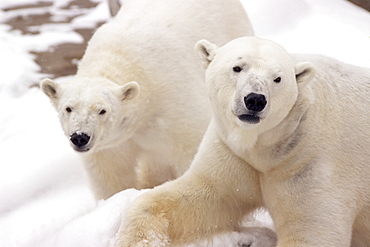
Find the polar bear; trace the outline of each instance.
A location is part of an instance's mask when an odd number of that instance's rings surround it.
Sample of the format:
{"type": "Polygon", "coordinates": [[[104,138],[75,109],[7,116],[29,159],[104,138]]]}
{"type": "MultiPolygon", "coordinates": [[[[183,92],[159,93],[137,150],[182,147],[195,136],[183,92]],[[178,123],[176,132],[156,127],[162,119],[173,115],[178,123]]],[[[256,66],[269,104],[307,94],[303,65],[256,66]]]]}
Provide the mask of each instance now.
{"type": "Polygon", "coordinates": [[[235,38],[254,34],[241,2],[237,0],[155,0],[126,1],[117,16],[111,21],[99,28],[93,36],[79,65],[77,73],[71,81],[59,84],[49,79],[42,80],[40,88],[47,95],[58,112],[63,129],[72,147],[83,155],[92,186],[97,198],[107,198],[117,192],[127,188],[145,188],[152,187],[179,176],[188,168],[194,156],[211,117],[211,109],[204,83],[204,73],[197,63],[199,62],[194,51],[194,45],[199,39],[206,38],[214,40],[218,44],[223,44],[235,38]]]}
{"type": "Polygon", "coordinates": [[[350,65],[319,55],[291,55],[276,43],[255,37],[241,37],[219,48],[214,44],[204,40],[197,42],[196,49],[206,68],[206,79],[214,114],[197,153],[188,171],[180,178],[157,187],[137,198],[127,212],[119,233],[116,246],[160,246],[172,246],[189,242],[222,231],[237,229],[244,215],[261,206],[268,209],[274,222],[278,238],[277,247],[306,247],[310,246],[355,247],[370,246],[370,119],[368,109],[370,102],[370,70],[350,65]]]}

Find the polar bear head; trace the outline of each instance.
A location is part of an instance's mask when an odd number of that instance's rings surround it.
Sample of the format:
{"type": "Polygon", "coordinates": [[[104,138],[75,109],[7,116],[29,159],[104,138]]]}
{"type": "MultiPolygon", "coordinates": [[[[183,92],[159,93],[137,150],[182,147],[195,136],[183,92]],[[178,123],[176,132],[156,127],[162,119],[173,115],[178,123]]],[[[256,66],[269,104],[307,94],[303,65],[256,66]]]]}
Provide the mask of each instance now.
{"type": "Polygon", "coordinates": [[[69,139],[71,146],[77,151],[82,152],[86,152],[94,148],[105,148],[115,144],[130,136],[134,128],[130,115],[132,115],[133,110],[129,103],[139,94],[139,85],[135,82],[130,82],[122,86],[116,84],[107,79],[103,78],[92,79],[90,78],[76,78],[68,82],[59,84],[49,79],[44,79],[40,85],[41,90],[48,96],[59,114],[60,121],[64,132],[69,139]]]}
{"type": "Polygon", "coordinates": [[[195,48],[206,69],[206,81],[208,85],[210,96],[214,110],[214,115],[219,124],[226,125],[234,124],[245,129],[253,129],[258,132],[266,131],[276,126],[285,118],[296,102],[300,88],[305,87],[306,84],[311,81],[315,74],[313,66],[308,62],[295,64],[283,47],[271,41],[262,39],[255,37],[242,37],[232,41],[220,48],[206,40],[202,40],[197,43],[195,48]]]}

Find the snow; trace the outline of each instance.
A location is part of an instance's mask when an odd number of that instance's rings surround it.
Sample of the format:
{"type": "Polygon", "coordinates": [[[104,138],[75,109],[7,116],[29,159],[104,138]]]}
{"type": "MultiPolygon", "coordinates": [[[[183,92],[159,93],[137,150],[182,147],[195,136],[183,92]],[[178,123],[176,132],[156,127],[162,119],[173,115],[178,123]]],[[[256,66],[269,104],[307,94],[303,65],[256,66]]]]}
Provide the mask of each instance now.
{"type": "MultiPolygon", "coordinates": [[[[64,24],[43,25],[32,28],[41,32],[37,35],[23,35],[17,31],[11,31],[3,22],[10,17],[8,13],[1,10],[13,6],[34,2],[34,0],[2,0],[0,4],[0,64],[2,78],[0,82],[0,103],[2,111],[0,118],[0,246],[12,247],[53,246],[90,246],[110,246],[113,242],[120,223],[122,214],[134,199],[144,192],[132,189],[121,192],[107,200],[95,201],[87,183],[87,178],[79,155],[75,153],[69,145],[61,130],[57,115],[46,97],[35,87],[29,88],[32,83],[46,77],[38,72],[39,67],[32,59],[31,51],[41,51],[58,42],[81,42],[82,38],[68,26],[64,24]]],[[[241,0],[247,10],[257,35],[277,41],[291,52],[324,54],[355,65],[370,67],[370,13],[355,6],[344,0],[241,0]]],[[[90,27],[96,23],[108,19],[109,13],[106,2],[102,0],[94,10],[83,10],[83,15],[72,23],[73,27],[90,27]]],[[[241,234],[232,233],[215,237],[214,246],[229,246],[248,237],[241,234]]],[[[55,14],[61,6],[68,4],[68,0],[49,1],[53,5],[40,11],[50,11],[55,14]]],[[[259,213],[259,220],[268,223],[269,218],[259,213]]],[[[36,10],[22,8],[23,13],[36,10]]],[[[58,78],[63,81],[68,78],[58,78]]]]}

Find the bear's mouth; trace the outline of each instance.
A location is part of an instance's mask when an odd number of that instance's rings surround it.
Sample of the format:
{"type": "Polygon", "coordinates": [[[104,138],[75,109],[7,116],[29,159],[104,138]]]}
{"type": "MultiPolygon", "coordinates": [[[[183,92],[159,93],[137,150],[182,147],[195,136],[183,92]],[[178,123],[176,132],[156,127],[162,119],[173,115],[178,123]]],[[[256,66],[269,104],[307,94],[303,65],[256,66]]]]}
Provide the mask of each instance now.
{"type": "Polygon", "coordinates": [[[261,118],[259,116],[252,114],[243,114],[241,115],[237,115],[237,116],[241,121],[246,122],[251,124],[255,124],[259,123],[261,118]]]}
{"type": "Polygon", "coordinates": [[[75,151],[83,153],[83,152],[87,152],[91,149],[89,148],[81,148],[74,146],[73,147],[73,148],[75,151]]]}

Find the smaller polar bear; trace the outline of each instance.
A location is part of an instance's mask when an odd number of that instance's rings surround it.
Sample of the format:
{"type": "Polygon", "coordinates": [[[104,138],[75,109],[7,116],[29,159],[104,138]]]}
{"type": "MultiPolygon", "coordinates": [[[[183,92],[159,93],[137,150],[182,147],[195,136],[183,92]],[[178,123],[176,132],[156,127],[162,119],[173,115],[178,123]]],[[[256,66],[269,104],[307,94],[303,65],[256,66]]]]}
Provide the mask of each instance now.
{"type": "Polygon", "coordinates": [[[152,187],[182,175],[188,168],[198,148],[199,144],[211,118],[211,108],[204,82],[204,73],[198,64],[198,60],[194,51],[194,44],[201,38],[213,39],[218,44],[224,44],[235,38],[253,34],[251,26],[241,3],[237,0],[141,0],[139,1],[126,1],[115,18],[98,29],[89,42],[86,52],[80,63],[76,76],[70,81],[59,84],[49,79],[43,80],[40,86],[42,90],[50,99],[59,114],[61,125],[73,148],[77,151],[84,154],[85,166],[97,198],[107,198],[115,193],[128,188],[145,188],[152,187]]]}
{"type": "Polygon", "coordinates": [[[315,246],[350,247],[368,247],[370,242],[370,120],[368,108],[370,104],[370,70],[345,64],[329,58],[317,55],[290,55],[276,43],[255,37],[244,37],[232,41],[220,48],[204,39],[195,46],[206,67],[206,79],[213,108],[214,115],[190,169],[180,178],[162,185],[140,196],[132,205],[121,228],[116,246],[124,247],[145,246],[167,246],[187,243],[222,231],[238,229],[243,216],[260,207],[266,207],[271,214],[278,237],[278,247],[311,247],[315,246]]]}

